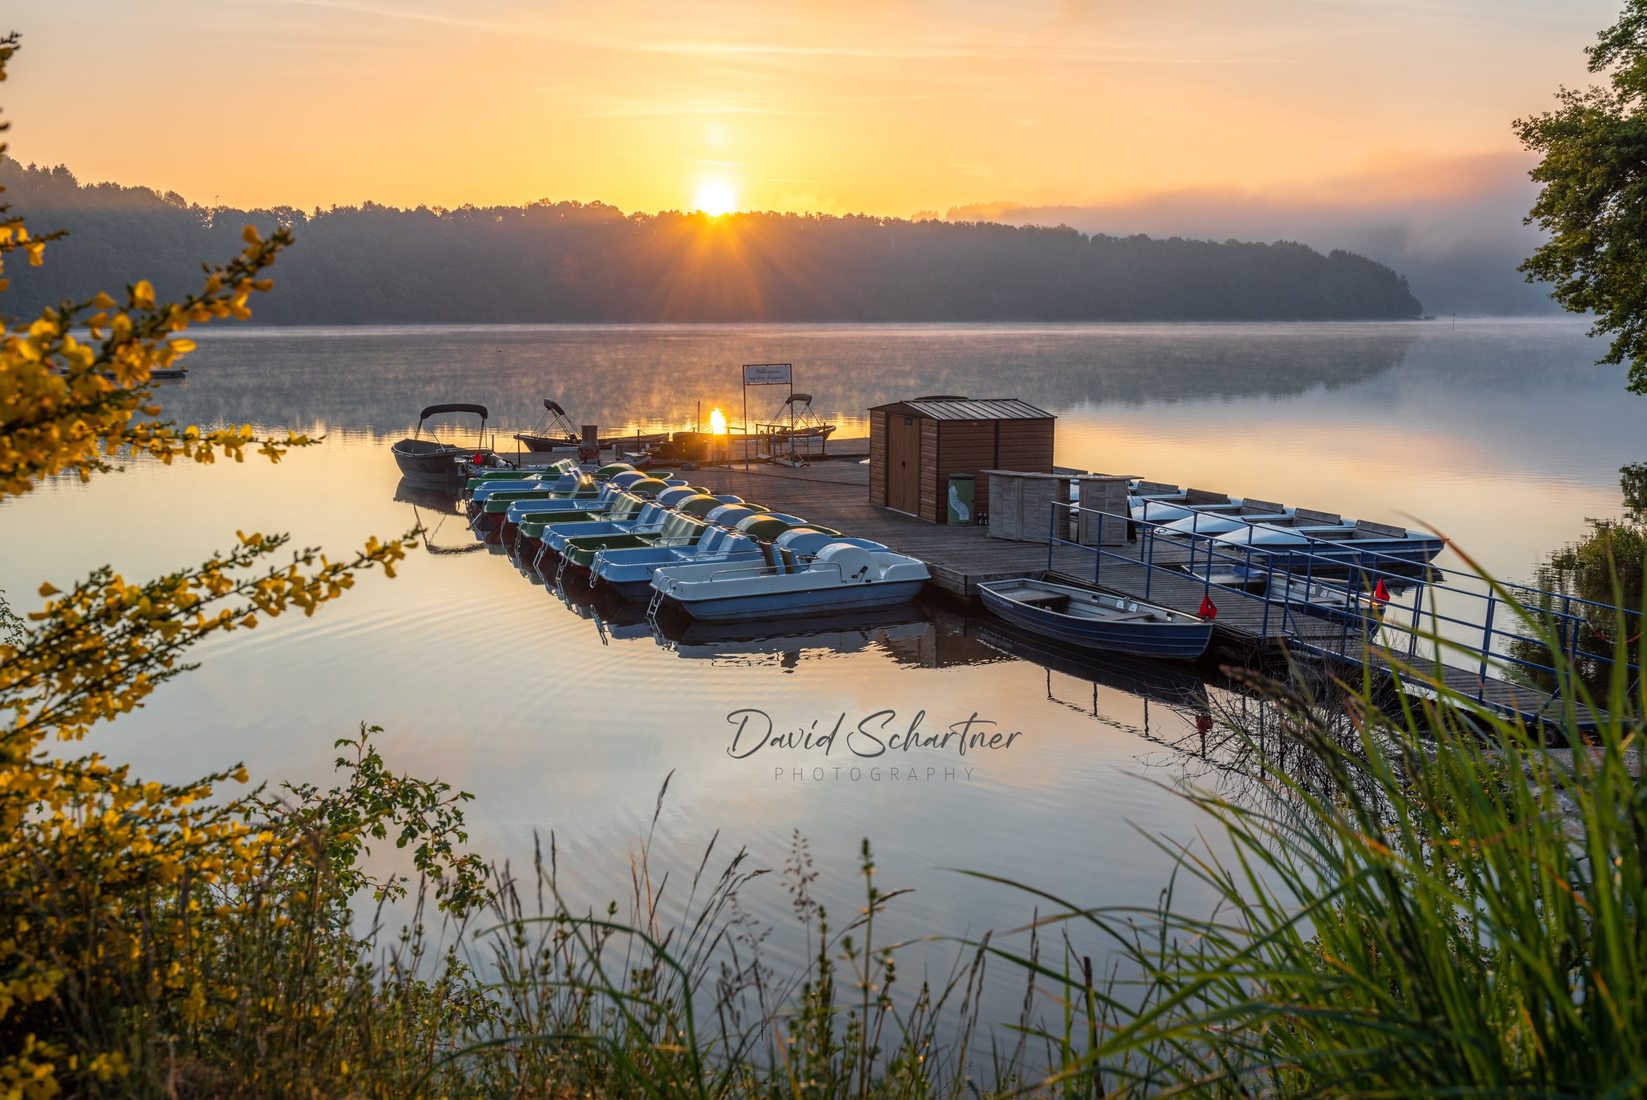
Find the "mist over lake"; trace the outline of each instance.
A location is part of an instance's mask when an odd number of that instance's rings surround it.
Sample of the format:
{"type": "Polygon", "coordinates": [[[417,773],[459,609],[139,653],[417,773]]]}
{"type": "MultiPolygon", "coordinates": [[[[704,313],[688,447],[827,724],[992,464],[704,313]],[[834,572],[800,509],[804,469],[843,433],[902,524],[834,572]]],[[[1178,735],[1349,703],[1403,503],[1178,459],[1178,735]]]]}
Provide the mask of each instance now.
{"type": "MultiPolygon", "coordinates": [[[[1090,903],[1151,902],[1167,863],[1146,835],[1192,838],[1198,817],[1157,785],[1222,779],[1193,753],[1197,716],[1242,703],[1213,671],[1023,660],[989,619],[926,603],[882,621],[774,638],[705,632],[664,643],[636,623],[604,622],[528,581],[499,555],[418,551],[393,583],[374,577],[311,622],[290,618],[207,644],[200,669],[93,739],[93,747],[158,778],[180,778],[242,758],[265,778],[325,779],[335,738],[372,721],[397,768],[439,776],[478,795],[469,812],[476,844],[492,859],[526,859],[536,834],[555,833],[563,869],[590,905],[626,890],[628,854],[646,829],[660,784],[672,773],[653,854],[670,866],[692,867],[715,831],[764,866],[780,867],[795,831],[809,838],[831,896],[847,904],[860,838],[875,837],[883,883],[916,888],[888,918],[893,930],[1014,928],[1029,916],[1025,899],[942,869],[954,867],[1077,883],[1090,903]],[[1008,748],[907,762],[771,746],[739,758],[731,715],[748,707],[766,713],[776,736],[890,712],[939,732],[974,718],[1022,734],[1008,748]]],[[[1260,496],[1382,521],[1431,523],[1503,577],[1525,580],[1548,550],[1583,533],[1586,518],[1619,512],[1618,467],[1644,458],[1636,412],[1577,321],[1485,321],[1355,325],[530,327],[246,329],[203,334],[188,381],[159,391],[169,416],[323,432],[326,442],[280,463],[165,468],[140,460],[87,486],[61,479],[0,507],[10,538],[0,585],[21,604],[41,578],[64,584],[106,560],[133,578],[160,572],[231,542],[235,529],[291,530],[297,543],[339,548],[425,522],[438,550],[475,545],[462,520],[402,492],[387,448],[430,402],[458,400],[488,404],[496,424],[530,427],[547,396],[603,429],[682,429],[717,405],[741,419],[737,363],[784,359],[842,438],[863,434],[869,404],[929,392],[1019,396],[1056,413],[1058,463],[1260,496]]],[[[773,879],[743,898],[787,959],[787,896],[773,879]]],[[[751,417],[769,414],[764,393],[752,391],[751,417]]]]}

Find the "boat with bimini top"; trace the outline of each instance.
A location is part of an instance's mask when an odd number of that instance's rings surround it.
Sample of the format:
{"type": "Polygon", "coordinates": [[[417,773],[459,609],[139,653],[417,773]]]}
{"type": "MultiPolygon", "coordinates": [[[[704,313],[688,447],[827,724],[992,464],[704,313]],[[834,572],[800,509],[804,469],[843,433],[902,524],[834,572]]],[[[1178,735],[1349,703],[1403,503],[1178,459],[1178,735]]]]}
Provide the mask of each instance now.
{"type": "Polygon", "coordinates": [[[421,411],[414,436],[399,440],[390,448],[404,478],[417,485],[431,487],[464,484],[465,474],[459,463],[462,459],[477,456],[490,457],[493,451],[486,445],[485,426],[489,414],[485,406],[476,404],[448,403],[428,406],[421,411]],[[476,446],[466,448],[442,441],[431,428],[428,437],[424,436],[426,422],[431,418],[448,414],[466,414],[478,416],[479,426],[476,446]]]}

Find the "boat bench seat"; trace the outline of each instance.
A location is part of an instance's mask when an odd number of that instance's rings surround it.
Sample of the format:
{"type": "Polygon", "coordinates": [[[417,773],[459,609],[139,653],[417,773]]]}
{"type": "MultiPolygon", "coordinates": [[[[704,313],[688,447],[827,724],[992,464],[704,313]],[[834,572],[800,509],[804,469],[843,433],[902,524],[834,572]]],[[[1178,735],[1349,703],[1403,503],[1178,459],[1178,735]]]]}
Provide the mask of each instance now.
{"type": "Polygon", "coordinates": [[[1025,606],[1061,613],[1066,612],[1071,602],[1071,596],[1060,594],[1048,594],[1037,596],[1030,596],[1022,598],[1018,602],[1025,606]]]}
{"type": "Polygon", "coordinates": [[[1406,538],[1409,533],[1407,529],[1391,525],[1362,520],[1356,523],[1355,532],[1358,537],[1379,536],[1394,538],[1406,538]]]}
{"type": "Polygon", "coordinates": [[[1154,611],[1145,611],[1126,615],[1110,617],[1107,621],[1112,622],[1126,622],[1156,620],[1158,617],[1154,611]]]}
{"type": "Polygon", "coordinates": [[[1313,525],[1332,526],[1341,525],[1343,521],[1340,514],[1302,508],[1296,508],[1294,513],[1296,525],[1313,525]]]}
{"type": "Polygon", "coordinates": [[[1191,488],[1186,491],[1185,498],[1185,503],[1190,505],[1207,504],[1232,504],[1228,494],[1191,488]]]}
{"type": "Polygon", "coordinates": [[[1276,515],[1284,512],[1283,506],[1278,503],[1260,500],[1252,498],[1246,498],[1240,508],[1240,514],[1251,515],[1257,514],[1266,515],[1276,515]]]}

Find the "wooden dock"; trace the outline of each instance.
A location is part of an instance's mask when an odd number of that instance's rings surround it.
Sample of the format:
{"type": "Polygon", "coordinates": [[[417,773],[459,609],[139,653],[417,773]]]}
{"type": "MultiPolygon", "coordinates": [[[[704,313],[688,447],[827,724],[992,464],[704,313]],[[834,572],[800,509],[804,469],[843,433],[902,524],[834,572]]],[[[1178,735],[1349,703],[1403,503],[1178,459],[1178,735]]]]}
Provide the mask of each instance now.
{"type": "MultiPolygon", "coordinates": [[[[1057,546],[1050,556],[1045,542],[1017,542],[991,538],[984,527],[939,525],[869,504],[867,465],[843,460],[795,468],[763,464],[708,468],[686,475],[716,491],[736,493],[771,510],[790,513],[850,535],[871,539],[928,563],[933,587],[954,598],[973,602],[981,582],[1042,574],[1196,614],[1208,589],[1192,575],[1162,571],[1176,553],[1187,561],[1189,551],[1155,542],[1152,560],[1157,568],[1126,560],[1125,554],[1143,552],[1139,543],[1108,548],[1100,567],[1098,556],[1082,547],[1057,546]]],[[[1389,675],[1393,663],[1338,622],[1281,613],[1276,601],[1225,586],[1215,589],[1214,643],[1226,657],[1247,664],[1292,650],[1309,650],[1332,662],[1370,663],[1378,674],[1389,675]]],[[[1446,686],[1501,713],[1533,722],[1562,716],[1562,701],[1535,687],[1449,666],[1444,675],[1446,686]]],[[[1580,708],[1580,725],[1593,725],[1597,717],[1580,708]]]]}

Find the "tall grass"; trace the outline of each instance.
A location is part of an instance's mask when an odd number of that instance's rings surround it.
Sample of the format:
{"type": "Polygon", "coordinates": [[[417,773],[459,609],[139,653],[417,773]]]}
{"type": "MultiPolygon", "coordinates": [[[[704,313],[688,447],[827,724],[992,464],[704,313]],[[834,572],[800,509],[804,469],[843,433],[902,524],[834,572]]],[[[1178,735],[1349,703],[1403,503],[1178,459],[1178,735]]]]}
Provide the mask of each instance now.
{"type": "MultiPolygon", "coordinates": [[[[1394,714],[1379,712],[1371,678],[1345,694],[1353,737],[1325,719],[1335,710],[1295,686],[1258,684],[1286,717],[1286,738],[1324,785],[1275,769],[1272,782],[1287,795],[1283,812],[1198,791],[1185,794],[1233,845],[1233,855],[1220,861],[1188,848],[1168,847],[1178,874],[1202,884],[1219,900],[1214,912],[1094,910],[1038,890],[1030,892],[1060,907],[1054,919],[1081,922],[1109,937],[1137,974],[1115,990],[1122,1022],[1084,1064],[1064,1067],[1065,1078],[1101,1069],[1106,1087],[1121,1093],[1185,1090],[1214,1095],[1360,1095],[1631,1096],[1647,1091],[1647,791],[1642,784],[1642,686],[1619,640],[1605,697],[1597,698],[1571,665],[1558,667],[1565,703],[1556,723],[1573,751],[1549,751],[1546,731],[1503,718],[1444,686],[1435,670],[1407,668],[1394,714]],[[1584,706],[1605,715],[1592,731],[1576,727],[1584,706]]],[[[1521,609],[1529,631],[1542,625],[1537,612],[1521,609]]]]}
{"type": "MultiPolygon", "coordinates": [[[[1031,918],[1015,934],[951,939],[938,927],[922,940],[953,944],[953,965],[938,979],[906,977],[907,944],[886,941],[885,916],[902,892],[882,888],[868,841],[860,854],[862,905],[840,916],[818,902],[817,869],[802,837],[775,877],[712,838],[696,865],[679,874],[660,872],[647,839],[632,857],[628,897],[595,910],[568,899],[553,836],[525,869],[494,868],[485,900],[445,926],[427,929],[421,907],[405,931],[351,931],[342,906],[359,875],[325,830],[358,820],[352,802],[303,790],[285,819],[316,834],[314,866],[273,868],[197,958],[154,960],[234,982],[218,1009],[205,1015],[145,1010],[140,988],[117,1013],[99,1005],[65,1006],[65,1025],[118,1033],[130,1069],[84,1091],[159,1096],[584,1096],[730,1098],[1226,1095],[1630,1096],[1647,1093],[1647,800],[1640,779],[1642,686],[1628,675],[1621,641],[1605,699],[1569,670],[1564,713],[1573,750],[1547,750],[1544,733],[1485,711],[1422,667],[1400,670],[1401,685],[1247,677],[1267,717],[1218,730],[1213,740],[1244,782],[1229,790],[1171,787],[1200,812],[1217,845],[1158,839],[1169,867],[1159,904],[1135,909],[1095,906],[1092,882],[1040,884],[973,876],[1020,895],[1031,918]],[[739,899],[782,882],[807,949],[797,973],[774,972],[763,929],[739,899]],[[1000,983],[1023,994],[1014,1019],[985,1018],[983,992],[1000,983]],[[1581,737],[1575,719],[1587,704],[1604,719],[1581,737]],[[1185,894],[1215,901],[1191,909],[1185,894]]],[[[155,903],[174,912],[192,887],[184,884],[155,903]]],[[[451,846],[440,849],[461,868],[469,858],[451,846]]]]}

